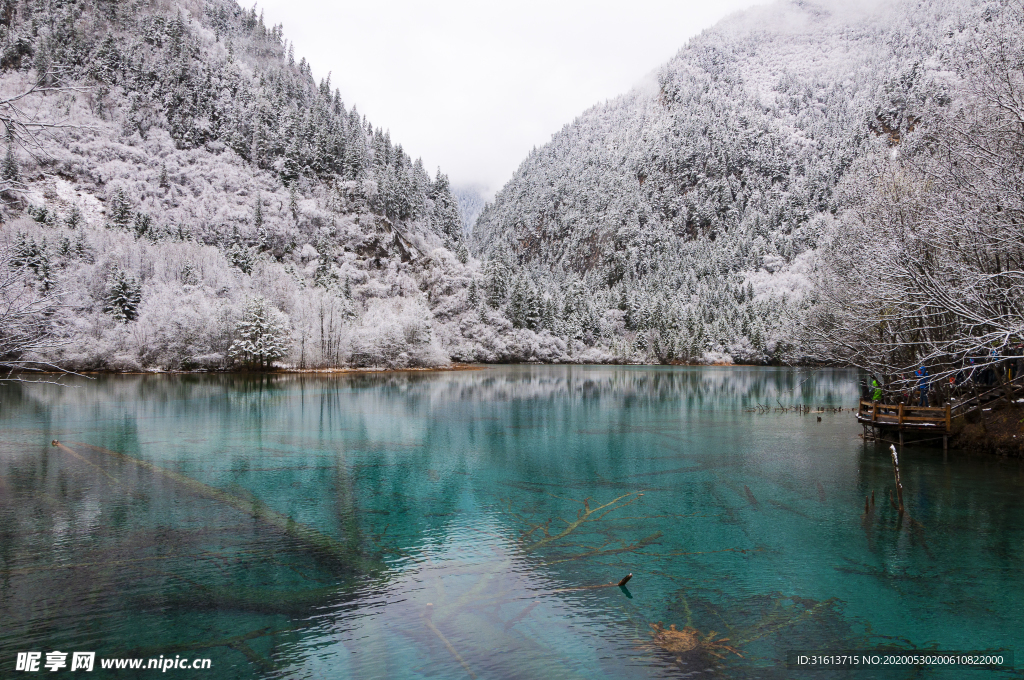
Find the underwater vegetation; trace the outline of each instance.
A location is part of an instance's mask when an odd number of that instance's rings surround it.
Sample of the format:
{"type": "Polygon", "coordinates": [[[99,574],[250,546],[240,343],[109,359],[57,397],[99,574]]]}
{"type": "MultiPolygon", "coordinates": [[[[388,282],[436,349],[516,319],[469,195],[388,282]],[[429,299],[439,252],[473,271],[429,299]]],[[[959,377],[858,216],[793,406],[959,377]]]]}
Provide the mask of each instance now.
{"type": "MultiPolygon", "coordinates": [[[[363,571],[381,570],[384,564],[367,562],[364,555],[345,544],[312,527],[296,522],[293,518],[274,511],[259,499],[251,495],[244,497],[223,491],[181,474],[160,467],[155,464],[100,447],[76,442],[76,445],[139,467],[171,480],[195,496],[216,501],[250,516],[254,521],[281,532],[293,540],[293,544],[306,550],[320,559],[326,559],[338,567],[359,569],[363,571]]],[[[116,478],[66,445],[54,440],[52,446],[93,466],[119,484],[116,478]]]]}
{"type": "Polygon", "coordinates": [[[729,642],[729,638],[718,638],[718,632],[712,631],[703,636],[697,629],[687,626],[678,631],[675,624],[671,624],[667,630],[660,622],[651,624],[652,632],[652,646],[674,656],[677,664],[682,665],[682,660],[684,656],[696,654],[705,654],[720,659],[724,659],[724,652],[730,652],[742,657],[739,651],[725,643],[729,642]]]}
{"type": "Polygon", "coordinates": [[[513,510],[509,500],[506,511],[518,520],[527,525],[526,529],[521,530],[519,538],[522,551],[527,554],[546,548],[557,548],[557,558],[548,560],[549,564],[639,551],[657,542],[663,534],[659,531],[633,541],[605,536],[604,540],[598,544],[575,541],[575,534],[602,533],[600,525],[610,515],[640,501],[644,495],[642,491],[633,491],[591,508],[590,497],[579,501],[550,494],[552,498],[568,501],[580,506],[574,518],[549,517],[542,522],[532,520],[513,510]]]}

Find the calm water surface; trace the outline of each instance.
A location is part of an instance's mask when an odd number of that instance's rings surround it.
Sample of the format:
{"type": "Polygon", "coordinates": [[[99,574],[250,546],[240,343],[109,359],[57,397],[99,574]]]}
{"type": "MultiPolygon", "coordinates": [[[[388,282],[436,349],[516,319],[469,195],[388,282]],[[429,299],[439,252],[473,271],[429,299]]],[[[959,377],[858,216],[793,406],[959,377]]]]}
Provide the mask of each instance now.
{"type": "MultiPolygon", "coordinates": [[[[894,482],[887,450],[864,443],[851,413],[757,413],[754,405],[854,406],[857,377],[851,372],[739,368],[508,367],[466,372],[356,376],[117,376],[73,383],[74,387],[12,386],[0,387],[0,677],[12,677],[18,651],[95,651],[99,657],[209,657],[213,672],[168,671],[169,677],[326,678],[967,677],[963,669],[797,672],[784,666],[787,651],[803,649],[1018,649],[1024,633],[1024,472],[1019,462],[907,447],[902,469],[909,518],[899,522],[887,499],[894,482]],[[652,643],[651,623],[698,630],[699,647],[681,655],[652,643]],[[628,587],[591,587],[618,581],[631,571],[628,587]]],[[[154,677],[155,671],[97,671],[88,677],[154,677]]],[[[974,671],[974,677],[1020,677],[1020,672],[974,671]]]]}

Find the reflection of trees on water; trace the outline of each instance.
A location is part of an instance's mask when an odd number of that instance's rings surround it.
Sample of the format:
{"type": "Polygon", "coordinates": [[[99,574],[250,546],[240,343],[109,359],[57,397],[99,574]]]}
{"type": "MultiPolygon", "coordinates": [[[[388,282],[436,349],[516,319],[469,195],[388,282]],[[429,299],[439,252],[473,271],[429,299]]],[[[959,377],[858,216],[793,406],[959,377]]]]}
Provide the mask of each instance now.
{"type": "MultiPolygon", "coordinates": [[[[218,488],[242,488],[276,509],[358,545],[378,537],[379,549],[399,554],[424,531],[443,528],[458,512],[460,500],[471,489],[488,483],[530,485],[519,489],[540,512],[563,511],[555,502],[535,499],[546,491],[565,491],[577,498],[607,492],[609,498],[662,484],[672,470],[720,470],[743,463],[727,455],[701,456],[692,434],[679,428],[679,414],[695,409],[728,409],[738,414],[744,404],[772,400],[836,403],[854,390],[850,372],[752,368],[508,367],[475,371],[429,373],[238,375],[104,376],[83,386],[90,398],[82,400],[78,390],[38,386],[19,398],[37,414],[63,413],[83,423],[101,423],[104,447],[180,469],[218,488]],[[692,451],[695,460],[669,471],[658,459],[692,451]],[[312,489],[328,490],[313,503],[305,499],[312,489]],[[631,451],[642,445],[645,455],[637,461],[631,451]]],[[[484,502],[500,503],[502,491],[484,502]]]]}
{"type": "Polygon", "coordinates": [[[386,389],[390,395],[410,399],[511,401],[515,400],[586,401],[609,401],[626,405],[654,402],[682,401],[691,406],[735,408],[777,399],[787,404],[810,403],[817,405],[850,405],[858,396],[850,371],[827,369],[776,369],[733,367],[593,367],[509,367],[445,374],[389,374],[367,375],[352,378],[352,385],[386,389]]]}
{"type": "MultiPolygon", "coordinates": [[[[232,408],[258,410],[284,399],[301,398],[327,390],[348,393],[372,392],[376,401],[400,402],[411,408],[465,400],[507,401],[520,400],[609,400],[627,405],[634,403],[683,401],[689,405],[724,408],[738,408],[778,400],[784,404],[849,405],[858,398],[853,372],[839,369],[782,369],[735,367],[662,367],[568,366],[520,367],[512,366],[469,371],[336,374],[229,374],[134,376],[101,376],[88,385],[90,397],[104,403],[121,402],[170,413],[193,413],[197,407],[232,408]]],[[[31,386],[27,392],[21,387],[4,387],[4,399],[32,400],[47,405],[78,402],[75,390],[31,386]]]]}

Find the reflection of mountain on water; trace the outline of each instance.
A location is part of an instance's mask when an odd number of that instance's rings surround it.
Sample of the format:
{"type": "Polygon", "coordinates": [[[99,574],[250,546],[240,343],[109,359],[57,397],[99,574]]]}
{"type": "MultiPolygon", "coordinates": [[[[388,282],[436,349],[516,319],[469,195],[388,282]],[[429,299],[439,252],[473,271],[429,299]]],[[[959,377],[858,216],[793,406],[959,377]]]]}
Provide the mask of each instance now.
{"type": "MultiPolygon", "coordinates": [[[[608,497],[665,484],[666,475],[708,472],[749,465],[750,447],[764,433],[751,434],[751,424],[784,425],[776,417],[760,419],[742,410],[753,403],[843,404],[857,398],[851,372],[733,367],[667,368],[545,366],[434,373],[239,375],[106,376],[68,388],[16,387],[18,411],[34,423],[60,421],[60,428],[46,428],[35,440],[66,439],[61,430],[75,431],[74,438],[148,460],[220,489],[239,489],[255,496],[274,510],[345,540],[361,541],[385,531],[385,542],[400,555],[425,532],[440,530],[469,507],[496,504],[510,490],[566,493],[581,499],[599,490],[608,497]]],[[[798,442],[807,419],[785,418],[787,438],[798,442]]],[[[575,513],[573,508],[547,508],[547,501],[539,501],[546,510],[575,513]]]]}
{"type": "MultiPolygon", "coordinates": [[[[97,407],[104,403],[133,403],[139,408],[178,412],[185,407],[191,412],[206,405],[218,409],[256,409],[281,399],[309,399],[313,394],[335,392],[351,395],[372,389],[374,401],[401,399],[414,406],[470,399],[493,401],[530,400],[616,400],[623,402],[685,400],[688,405],[713,408],[740,408],[767,403],[851,406],[858,395],[849,370],[728,367],[509,366],[472,371],[329,374],[102,376],[90,385],[90,397],[97,407]]],[[[76,403],[78,399],[73,390],[32,388],[32,399],[41,404],[76,403]]]]}

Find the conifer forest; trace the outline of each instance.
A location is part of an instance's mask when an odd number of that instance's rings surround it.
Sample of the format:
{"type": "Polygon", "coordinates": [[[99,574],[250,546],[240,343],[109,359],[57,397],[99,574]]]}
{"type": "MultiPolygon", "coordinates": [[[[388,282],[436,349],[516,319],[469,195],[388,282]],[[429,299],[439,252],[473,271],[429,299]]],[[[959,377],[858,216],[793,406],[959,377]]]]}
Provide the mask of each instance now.
{"type": "Polygon", "coordinates": [[[1024,243],[1024,9],[1012,0],[896,0],[883,6],[781,1],[743,11],[702,32],[634,89],[583,112],[530,154],[489,203],[452,185],[442,169],[428,168],[387,131],[386,121],[370,121],[332,85],[344,72],[317,82],[280,27],[230,0],[1,0],[0,5],[0,118],[5,132],[0,167],[0,358],[8,368],[50,364],[70,370],[222,370],[235,368],[442,367],[454,362],[847,364],[895,374],[924,360],[942,368],[1024,337],[1021,263],[1024,243]]]}

